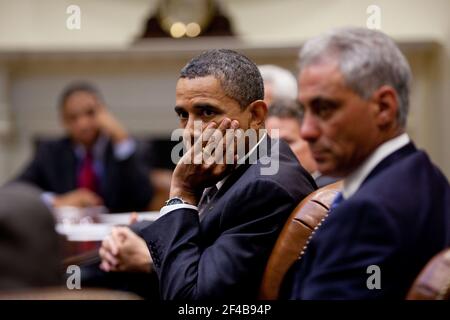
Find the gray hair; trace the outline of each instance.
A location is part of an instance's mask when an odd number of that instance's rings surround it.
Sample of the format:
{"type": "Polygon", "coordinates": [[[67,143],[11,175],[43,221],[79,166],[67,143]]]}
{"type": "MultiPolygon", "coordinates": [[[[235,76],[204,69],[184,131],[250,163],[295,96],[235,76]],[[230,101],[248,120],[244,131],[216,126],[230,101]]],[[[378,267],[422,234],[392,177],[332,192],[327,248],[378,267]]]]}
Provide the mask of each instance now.
{"type": "Polygon", "coordinates": [[[297,83],[296,79],[292,73],[288,70],[275,65],[262,65],[258,67],[260,72],[265,83],[270,83],[273,87],[273,99],[296,99],[298,92],[297,83]]]}
{"type": "Polygon", "coordinates": [[[180,72],[180,78],[186,78],[191,79],[199,77],[213,76],[218,79],[226,95],[231,98],[237,101],[242,108],[246,108],[251,103],[257,100],[262,100],[264,97],[264,89],[263,80],[257,66],[249,59],[245,56],[232,50],[224,49],[212,49],[204,52],[198,56],[193,58],[180,72]]]}
{"type": "Polygon", "coordinates": [[[307,41],[302,48],[299,55],[300,71],[307,66],[335,59],[347,85],[356,93],[364,99],[368,99],[376,89],[384,85],[392,86],[396,90],[399,106],[399,111],[397,115],[397,119],[400,126],[405,127],[409,106],[409,98],[412,76],[409,64],[393,40],[385,34],[378,31],[355,27],[336,29],[307,41]]]}

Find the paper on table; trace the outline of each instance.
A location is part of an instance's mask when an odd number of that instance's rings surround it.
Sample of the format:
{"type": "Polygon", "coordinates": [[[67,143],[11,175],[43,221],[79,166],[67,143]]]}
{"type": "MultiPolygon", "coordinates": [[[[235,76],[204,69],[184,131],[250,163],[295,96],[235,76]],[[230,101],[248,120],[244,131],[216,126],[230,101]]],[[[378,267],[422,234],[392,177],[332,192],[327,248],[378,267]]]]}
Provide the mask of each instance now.
{"type": "MultiPolygon", "coordinates": [[[[115,225],[121,224],[124,225],[128,225],[130,222],[131,214],[133,213],[115,213],[111,214],[99,214],[98,216],[100,223],[103,223],[115,225]]],[[[152,211],[154,212],[139,212],[137,213],[138,219],[138,221],[146,220],[150,221],[154,221],[159,218],[161,212],[157,211],[152,211]]]]}
{"type": "MultiPolygon", "coordinates": [[[[128,225],[131,217],[131,213],[118,213],[116,214],[98,214],[96,217],[100,223],[83,223],[79,224],[63,223],[58,223],[56,226],[56,231],[61,234],[66,236],[69,241],[102,241],[110,232],[114,225],[128,225]]],[[[159,217],[159,212],[142,212],[138,214],[138,221],[146,220],[153,221],[159,217]]]]}
{"type": "Polygon", "coordinates": [[[57,224],[56,229],[57,232],[66,236],[69,241],[102,241],[110,232],[113,226],[108,224],[57,224]]]}

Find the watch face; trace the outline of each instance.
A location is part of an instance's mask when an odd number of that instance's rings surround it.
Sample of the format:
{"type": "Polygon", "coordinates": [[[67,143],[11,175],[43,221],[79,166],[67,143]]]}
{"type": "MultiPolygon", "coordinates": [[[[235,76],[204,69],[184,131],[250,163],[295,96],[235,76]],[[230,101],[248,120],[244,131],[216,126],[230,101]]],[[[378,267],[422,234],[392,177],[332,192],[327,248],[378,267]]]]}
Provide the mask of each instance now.
{"type": "Polygon", "coordinates": [[[169,199],[166,204],[167,205],[182,204],[184,203],[182,199],[178,198],[171,198],[173,199],[169,199]]]}
{"type": "MultiPolygon", "coordinates": [[[[189,27],[197,26],[199,33],[206,28],[210,21],[211,21],[214,10],[214,3],[210,0],[163,0],[165,1],[160,1],[158,11],[158,16],[161,27],[168,33],[173,34],[173,27],[181,24],[185,26],[189,31],[189,27]]],[[[182,36],[187,35],[189,36],[189,32],[185,32],[182,36]]]]}

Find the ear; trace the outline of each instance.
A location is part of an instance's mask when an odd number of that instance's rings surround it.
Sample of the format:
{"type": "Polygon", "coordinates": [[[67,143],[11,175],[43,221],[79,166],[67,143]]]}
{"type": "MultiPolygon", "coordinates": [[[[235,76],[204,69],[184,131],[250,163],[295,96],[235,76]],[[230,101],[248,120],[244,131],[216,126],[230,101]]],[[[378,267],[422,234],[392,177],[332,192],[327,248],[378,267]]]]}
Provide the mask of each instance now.
{"type": "Polygon", "coordinates": [[[251,116],[250,123],[250,127],[254,129],[264,128],[264,123],[267,115],[267,111],[268,109],[266,103],[262,100],[257,100],[253,102],[248,106],[248,111],[250,112],[251,116]]]}
{"type": "Polygon", "coordinates": [[[384,85],[374,92],[373,96],[373,100],[376,104],[377,107],[376,112],[376,123],[381,127],[385,127],[393,125],[391,124],[396,124],[399,105],[398,101],[398,97],[395,89],[388,85],[384,85]]]}

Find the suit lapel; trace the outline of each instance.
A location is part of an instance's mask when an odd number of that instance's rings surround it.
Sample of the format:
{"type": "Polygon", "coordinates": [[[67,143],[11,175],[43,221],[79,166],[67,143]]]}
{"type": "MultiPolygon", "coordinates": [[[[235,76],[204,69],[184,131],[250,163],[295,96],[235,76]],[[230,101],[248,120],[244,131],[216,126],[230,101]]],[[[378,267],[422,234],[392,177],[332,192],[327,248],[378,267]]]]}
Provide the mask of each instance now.
{"type": "MultiPolygon", "coordinates": [[[[217,199],[221,197],[230,187],[236,183],[236,182],[251,165],[250,160],[252,158],[247,158],[246,161],[233,171],[219,190],[216,194],[214,198],[217,199]]],[[[257,161],[259,161],[260,157],[268,155],[270,156],[271,147],[272,143],[271,139],[266,136],[261,142],[258,146],[255,152],[257,152],[257,161]]]]}
{"type": "Polygon", "coordinates": [[[77,188],[77,160],[73,148],[72,144],[69,138],[65,138],[62,142],[62,146],[61,151],[59,165],[60,165],[61,179],[63,182],[63,189],[67,191],[71,191],[77,188]]]}
{"type": "Polygon", "coordinates": [[[378,164],[370,173],[363,182],[362,185],[385,169],[392,165],[396,163],[400,160],[410,155],[415,152],[417,152],[417,148],[415,147],[414,143],[411,142],[406,145],[398,150],[389,155],[378,164]]]}
{"type": "Polygon", "coordinates": [[[111,141],[108,141],[104,155],[102,161],[104,166],[103,175],[100,179],[100,192],[104,199],[115,199],[115,197],[120,196],[115,194],[117,189],[116,187],[118,180],[116,177],[118,168],[115,165],[113,145],[111,141]]]}
{"type": "MultiPolygon", "coordinates": [[[[227,201],[225,193],[230,190],[252,165],[261,166],[259,159],[264,156],[270,156],[270,152],[272,143],[271,139],[267,137],[263,140],[262,140],[257,149],[257,158],[258,162],[253,164],[249,163],[248,159],[231,173],[222,186],[212,199],[211,203],[206,206],[204,211],[203,216],[200,220],[201,221],[202,229],[206,232],[214,234],[219,227],[219,223],[222,210],[215,205],[221,201],[227,201]]],[[[211,234],[211,239],[215,238],[211,234]]]]}

